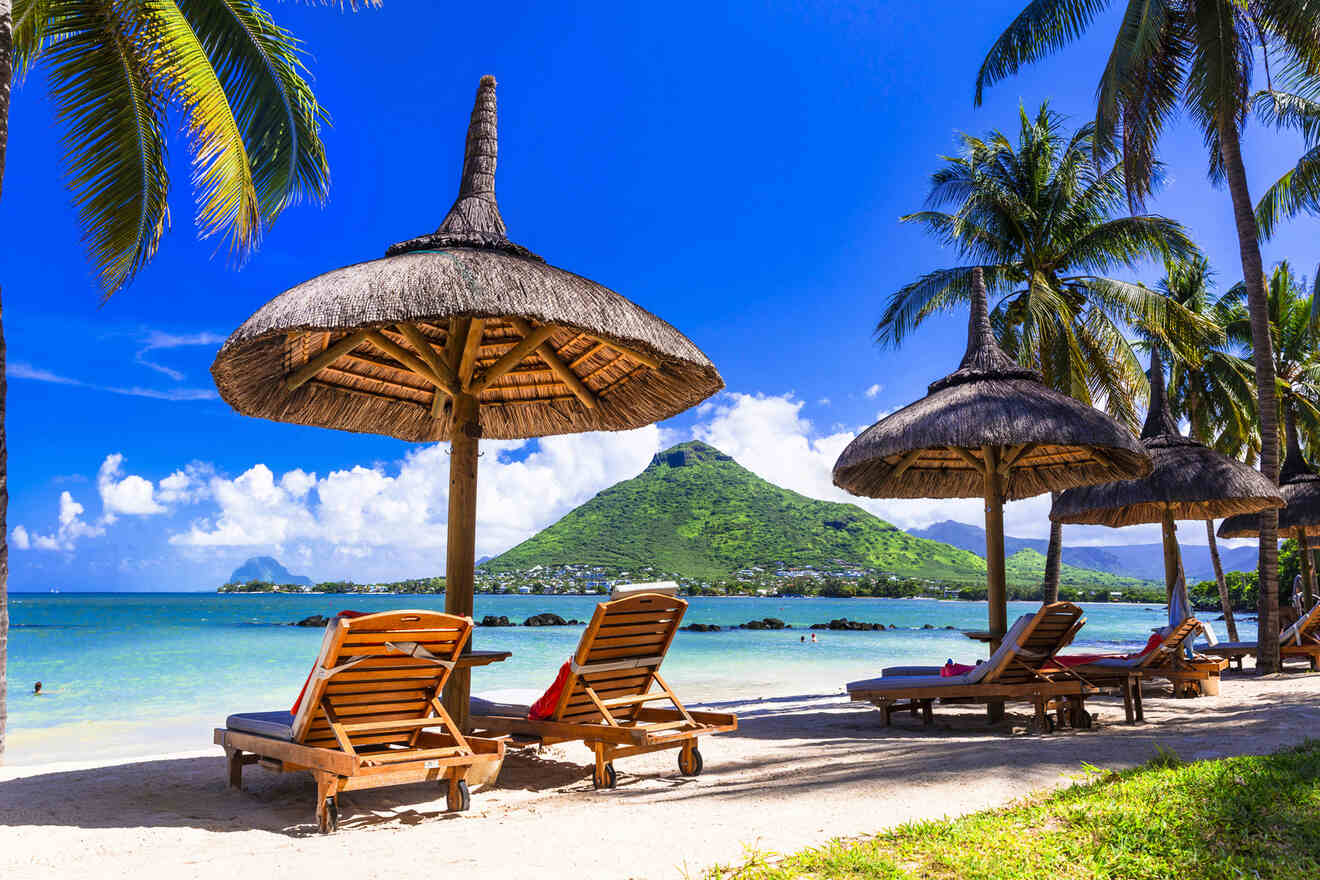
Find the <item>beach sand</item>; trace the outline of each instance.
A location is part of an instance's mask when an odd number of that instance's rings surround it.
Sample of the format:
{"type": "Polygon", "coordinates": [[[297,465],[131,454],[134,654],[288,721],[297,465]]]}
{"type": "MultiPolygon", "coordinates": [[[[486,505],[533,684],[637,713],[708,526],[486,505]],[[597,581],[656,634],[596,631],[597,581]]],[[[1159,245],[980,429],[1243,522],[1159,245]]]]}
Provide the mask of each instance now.
{"type": "Polygon", "coordinates": [[[496,787],[474,792],[471,812],[448,815],[440,786],[409,786],[341,795],[341,830],[330,837],[316,834],[313,818],[315,788],[306,774],[274,774],[247,767],[244,792],[227,789],[219,748],[112,763],[105,760],[0,769],[0,875],[7,878],[156,877],[243,878],[322,876],[399,879],[435,876],[657,878],[696,876],[712,864],[740,862],[749,846],[764,852],[789,852],[836,837],[868,833],[909,820],[958,815],[1080,779],[1085,764],[1114,770],[1143,763],[1161,746],[1189,759],[1269,752],[1320,734],[1320,674],[1290,674],[1266,678],[1230,672],[1219,696],[1177,701],[1151,688],[1144,725],[1127,726],[1115,698],[1095,698],[1096,729],[1026,736],[1026,707],[1014,704],[1004,725],[988,728],[981,710],[936,706],[936,725],[924,730],[916,718],[899,714],[892,729],[879,727],[879,712],[836,693],[719,704],[741,716],[740,731],[704,740],[705,773],[695,779],[677,776],[672,751],[617,761],[620,786],[609,793],[592,791],[589,750],[575,743],[540,751],[512,750],[496,787]]]}

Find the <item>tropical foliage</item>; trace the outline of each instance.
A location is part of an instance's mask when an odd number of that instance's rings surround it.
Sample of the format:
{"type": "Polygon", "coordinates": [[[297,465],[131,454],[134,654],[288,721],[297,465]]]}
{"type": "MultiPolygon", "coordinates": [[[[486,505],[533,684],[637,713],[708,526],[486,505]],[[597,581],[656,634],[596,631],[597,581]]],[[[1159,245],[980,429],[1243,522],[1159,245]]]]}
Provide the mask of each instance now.
{"type": "MultiPolygon", "coordinates": [[[[1227,184],[1233,208],[1247,297],[1261,434],[1260,468],[1270,479],[1277,479],[1279,463],[1278,419],[1258,228],[1241,151],[1241,135],[1248,117],[1256,61],[1288,72],[1294,93],[1309,94],[1320,79],[1320,3],[1289,0],[1126,0],[1113,46],[1097,90],[1095,151],[1098,157],[1119,155],[1126,173],[1130,202],[1135,207],[1152,191],[1158,179],[1158,145],[1163,132],[1178,113],[1183,110],[1201,131],[1207,148],[1211,181],[1227,184]]],[[[976,78],[975,99],[979,105],[985,88],[1080,38],[1111,3],[1106,0],[1032,0],[992,45],[976,78]]],[[[1277,510],[1260,514],[1261,579],[1272,588],[1262,591],[1258,669],[1270,673],[1278,668],[1277,641],[1269,636],[1279,622],[1274,588],[1277,577],[1277,510]]]]}

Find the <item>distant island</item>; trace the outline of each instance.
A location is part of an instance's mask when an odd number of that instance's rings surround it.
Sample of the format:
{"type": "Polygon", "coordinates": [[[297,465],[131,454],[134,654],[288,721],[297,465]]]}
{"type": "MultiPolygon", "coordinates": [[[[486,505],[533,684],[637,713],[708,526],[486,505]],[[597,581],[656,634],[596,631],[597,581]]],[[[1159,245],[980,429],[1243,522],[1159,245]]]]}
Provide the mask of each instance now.
{"type": "Polygon", "coordinates": [[[273,583],[297,586],[311,586],[314,582],[306,576],[292,574],[277,560],[270,556],[251,557],[232,573],[227,584],[236,585],[255,583],[273,583]]]}

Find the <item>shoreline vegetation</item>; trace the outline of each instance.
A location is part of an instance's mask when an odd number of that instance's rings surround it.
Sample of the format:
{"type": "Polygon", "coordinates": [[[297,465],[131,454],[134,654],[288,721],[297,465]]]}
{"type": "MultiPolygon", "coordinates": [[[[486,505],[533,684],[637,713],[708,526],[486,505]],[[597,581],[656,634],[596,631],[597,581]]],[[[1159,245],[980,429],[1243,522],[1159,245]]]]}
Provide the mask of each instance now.
{"type": "Polygon", "coordinates": [[[1085,764],[1089,779],[1055,793],[1028,797],[1007,806],[950,819],[910,823],[867,838],[835,841],[782,858],[752,850],[740,866],[716,866],[703,875],[706,880],[782,880],[806,876],[822,880],[863,877],[980,880],[1077,876],[1142,880],[1180,876],[1290,878],[1320,875],[1320,826],[1315,822],[1314,803],[1320,796],[1320,739],[1270,754],[1185,762],[1174,752],[1162,749],[1145,765],[1123,772],[1105,772],[1085,764]]]}
{"type": "MultiPolygon", "coordinates": [[[[882,572],[863,572],[848,567],[844,575],[813,572],[782,578],[762,571],[742,570],[729,579],[712,583],[649,569],[634,573],[595,566],[569,566],[479,575],[474,592],[484,595],[597,596],[604,598],[615,584],[667,580],[677,581],[684,596],[767,598],[872,598],[986,601],[986,587],[972,584],[900,577],[882,572]]],[[[278,584],[267,581],[223,584],[215,592],[233,595],[293,594],[300,595],[444,595],[445,579],[439,576],[384,583],[323,582],[310,585],[278,584]]],[[[1060,601],[1165,605],[1167,599],[1163,585],[1120,590],[1059,588],[1060,601]]],[[[1226,572],[1226,583],[1235,611],[1254,612],[1257,602],[1257,572],[1226,572]]],[[[1196,611],[1222,611],[1217,582],[1208,579],[1189,586],[1190,599],[1196,611]]],[[[1042,601],[1042,584],[1009,584],[1009,601],[1042,601]]],[[[1285,548],[1281,555],[1281,583],[1292,584],[1289,562],[1296,568],[1296,555],[1285,548]]]]}

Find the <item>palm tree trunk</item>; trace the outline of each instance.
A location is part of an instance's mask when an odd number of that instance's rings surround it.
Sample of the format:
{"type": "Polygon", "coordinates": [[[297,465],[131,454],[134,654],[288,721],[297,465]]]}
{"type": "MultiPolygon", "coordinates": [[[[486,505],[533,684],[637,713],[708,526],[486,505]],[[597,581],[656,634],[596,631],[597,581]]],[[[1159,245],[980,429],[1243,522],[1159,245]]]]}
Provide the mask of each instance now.
{"type": "MultiPolygon", "coordinates": [[[[1277,485],[1279,468],[1278,429],[1278,404],[1275,385],[1275,373],[1262,262],[1258,239],[1258,231],[1241,153],[1239,133],[1234,119],[1223,113],[1219,122],[1221,152],[1235,216],[1244,281],[1246,285],[1261,432],[1260,471],[1277,485]]],[[[1257,670],[1262,674],[1279,671],[1278,582],[1278,510],[1271,508],[1260,512],[1257,670]]]]}
{"type": "MultiPolygon", "coordinates": [[[[8,573],[7,520],[7,455],[4,420],[6,389],[5,366],[5,352],[2,321],[2,308],[0,308],[0,763],[3,763],[7,717],[7,653],[8,630],[7,579],[8,573]]],[[[12,22],[11,0],[0,0],[0,193],[2,193],[7,141],[7,130],[13,67],[12,22]]]]}
{"type": "Polygon", "coordinates": [[[1216,580],[1228,636],[1230,641],[1238,641],[1238,637],[1231,599],[1228,589],[1217,544],[1213,520],[1207,519],[1205,522],[1211,559],[1216,580]]]}
{"type": "MultiPolygon", "coordinates": [[[[1042,601],[1047,604],[1057,602],[1059,597],[1059,582],[1061,562],[1062,542],[1062,523],[1051,521],[1050,526],[1050,536],[1045,563],[1042,590],[1042,601]]],[[[1051,492],[1052,500],[1056,501],[1059,493],[1051,492]]]]}

